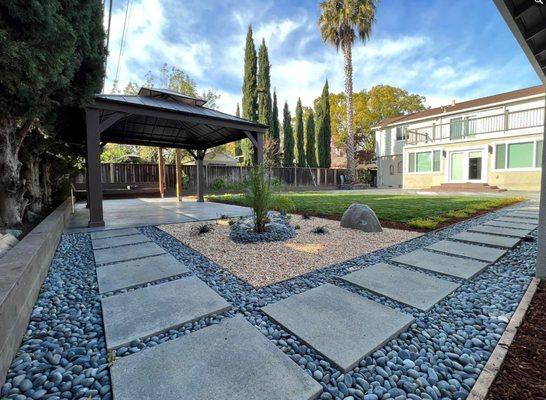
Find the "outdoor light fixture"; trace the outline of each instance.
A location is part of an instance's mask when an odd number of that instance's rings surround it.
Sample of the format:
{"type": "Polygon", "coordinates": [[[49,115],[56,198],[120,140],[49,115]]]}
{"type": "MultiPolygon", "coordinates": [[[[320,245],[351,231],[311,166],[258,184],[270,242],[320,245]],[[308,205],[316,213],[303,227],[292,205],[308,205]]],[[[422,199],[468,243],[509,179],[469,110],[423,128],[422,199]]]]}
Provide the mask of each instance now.
{"type": "Polygon", "coordinates": [[[488,145],[488,152],[489,154],[493,154],[493,147],[492,145],[488,145]]]}
{"type": "Polygon", "coordinates": [[[448,153],[444,150],[443,149],[442,154],[443,158],[446,158],[447,154],[448,153]]]}

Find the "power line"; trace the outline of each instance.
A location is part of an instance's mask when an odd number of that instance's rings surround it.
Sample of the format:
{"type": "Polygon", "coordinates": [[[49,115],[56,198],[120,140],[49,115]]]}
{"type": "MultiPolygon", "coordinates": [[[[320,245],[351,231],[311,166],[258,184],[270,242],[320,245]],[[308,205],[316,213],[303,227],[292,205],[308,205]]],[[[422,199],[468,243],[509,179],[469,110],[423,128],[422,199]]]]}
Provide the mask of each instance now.
{"type": "Polygon", "coordinates": [[[114,82],[118,82],[119,73],[121,62],[122,56],[126,41],[130,17],[132,6],[132,0],[127,0],[126,6],[124,23],[123,27],[122,36],[120,43],[120,47],[119,51],[117,64],[115,77],[114,82]]]}

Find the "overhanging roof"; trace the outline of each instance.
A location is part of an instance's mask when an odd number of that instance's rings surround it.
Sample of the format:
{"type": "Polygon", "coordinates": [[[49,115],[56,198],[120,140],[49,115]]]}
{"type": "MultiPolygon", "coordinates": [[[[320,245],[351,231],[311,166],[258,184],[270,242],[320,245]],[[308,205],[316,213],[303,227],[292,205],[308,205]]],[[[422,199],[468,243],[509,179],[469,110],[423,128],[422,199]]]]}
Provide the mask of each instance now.
{"type": "Polygon", "coordinates": [[[544,84],[546,84],[546,1],[540,0],[494,0],[496,6],[528,58],[530,62],[544,84]]]}
{"type": "Polygon", "coordinates": [[[183,95],[175,92],[163,90],[142,88],[138,95],[134,96],[111,94],[96,94],[94,101],[88,108],[100,109],[101,141],[104,142],[202,150],[246,138],[251,134],[261,134],[266,131],[267,126],[230,115],[203,106],[204,100],[183,95]]]}

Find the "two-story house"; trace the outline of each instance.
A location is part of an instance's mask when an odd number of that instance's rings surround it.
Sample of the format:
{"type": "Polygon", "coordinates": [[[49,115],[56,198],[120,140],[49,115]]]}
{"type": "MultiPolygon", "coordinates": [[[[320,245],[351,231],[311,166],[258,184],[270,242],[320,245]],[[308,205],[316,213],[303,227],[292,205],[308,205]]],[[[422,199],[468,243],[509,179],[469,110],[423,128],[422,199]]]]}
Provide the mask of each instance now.
{"type": "Polygon", "coordinates": [[[524,190],[539,190],[540,186],[544,123],[544,86],[536,86],[523,89],[425,110],[411,114],[387,119],[374,128],[376,141],[376,151],[379,187],[402,187],[406,189],[425,189],[433,187],[448,188],[472,187],[495,186],[505,189],[524,190]]]}

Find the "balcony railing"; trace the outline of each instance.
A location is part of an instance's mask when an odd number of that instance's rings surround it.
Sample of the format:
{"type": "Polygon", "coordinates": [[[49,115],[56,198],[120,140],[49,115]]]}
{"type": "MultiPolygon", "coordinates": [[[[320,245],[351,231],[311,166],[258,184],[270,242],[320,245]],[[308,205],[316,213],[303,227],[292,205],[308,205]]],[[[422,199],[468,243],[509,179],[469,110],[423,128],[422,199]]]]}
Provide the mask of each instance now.
{"type": "Polygon", "coordinates": [[[544,107],[540,107],[525,110],[508,112],[489,116],[472,118],[451,118],[450,122],[406,130],[406,145],[430,143],[445,141],[453,141],[476,137],[478,135],[519,130],[528,128],[541,127],[544,125],[544,107]]]}

